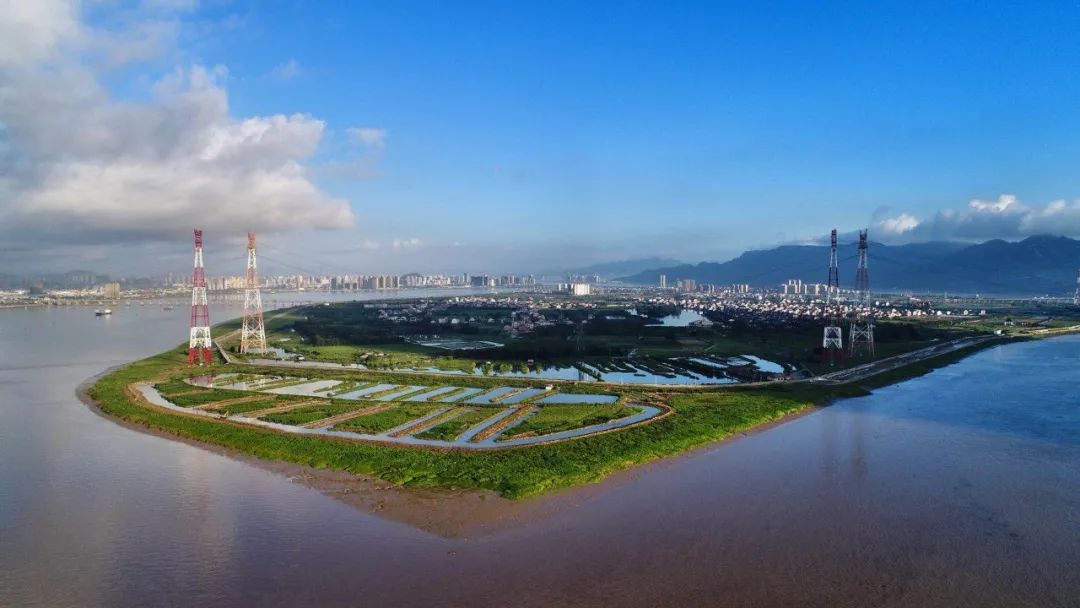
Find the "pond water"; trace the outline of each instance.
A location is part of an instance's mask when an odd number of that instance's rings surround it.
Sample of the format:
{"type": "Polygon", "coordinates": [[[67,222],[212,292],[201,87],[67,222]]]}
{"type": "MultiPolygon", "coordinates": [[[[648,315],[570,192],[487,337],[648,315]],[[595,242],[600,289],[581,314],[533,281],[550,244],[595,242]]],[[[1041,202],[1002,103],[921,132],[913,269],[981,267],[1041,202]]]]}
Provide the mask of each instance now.
{"type": "Polygon", "coordinates": [[[601,404],[614,403],[618,400],[618,396],[612,395],[580,394],[558,393],[538,400],[537,404],[601,404]]]}
{"type": "MultiPolygon", "coordinates": [[[[543,369],[492,371],[485,375],[479,365],[472,374],[459,370],[442,371],[436,368],[405,368],[394,371],[418,371],[459,376],[468,375],[492,377],[525,378],[551,380],[595,381],[597,374],[603,382],[627,384],[724,384],[738,382],[733,378],[699,375],[684,369],[666,374],[653,373],[639,363],[635,364],[633,360],[618,359],[618,363],[632,369],[634,371],[602,371],[595,366],[583,363],[582,365],[594,373],[588,374],[572,366],[550,366],[543,369]]],[[[734,359],[731,365],[744,365],[752,363],[764,372],[781,373],[785,370],[782,365],[755,356],[745,355],[745,359],[734,359]]],[[[691,360],[718,368],[730,367],[730,365],[706,359],[691,358],[691,360]]],[[[679,366],[677,359],[666,360],[678,370],[679,366]]]]}
{"type": "Polygon", "coordinates": [[[658,319],[657,323],[648,324],[649,326],[686,327],[695,322],[706,320],[705,316],[696,311],[685,309],[681,309],[678,313],[664,316],[658,319]]]}

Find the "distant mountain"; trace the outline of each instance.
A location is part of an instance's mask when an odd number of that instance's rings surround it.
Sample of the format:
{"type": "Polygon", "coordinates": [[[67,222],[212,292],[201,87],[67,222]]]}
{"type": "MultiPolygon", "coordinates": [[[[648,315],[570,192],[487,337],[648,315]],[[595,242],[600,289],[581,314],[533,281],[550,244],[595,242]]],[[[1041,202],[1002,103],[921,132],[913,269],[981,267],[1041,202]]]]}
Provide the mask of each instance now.
{"type": "MultiPolygon", "coordinates": [[[[1076,273],[1080,263],[1080,241],[1065,237],[1033,236],[1018,242],[994,240],[975,245],[955,242],[934,242],[892,246],[870,242],[868,260],[872,289],[886,291],[901,290],[1010,295],[1065,295],[1073,293],[1076,285],[1076,273]]],[[[692,279],[698,282],[724,285],[746,283],[756,286],[776,286],[790,279],[800,279],[806,282],[823,283],[827,280],[828,246],[782,246],[773,249],[749,251],[730,261],[719,263],[707,262],[659,267],[621,277],[621,282],[657,285],[660,274],[665,274],[669,285],[680,279],[692,279]]],[[[851,287],[854,281],[857,247],[856,243],[843,243],[838,249],[841,287],[851,287]]]]}
{"type": "Polygon", "coordinates": [[[647,258],[600,263],[580,268],[570,269],[565,273],[581,275],[597,275],[606,278],[636,274],[650,269],[678,265],[681,261],[671,258],[651,257],[647,258]]]}

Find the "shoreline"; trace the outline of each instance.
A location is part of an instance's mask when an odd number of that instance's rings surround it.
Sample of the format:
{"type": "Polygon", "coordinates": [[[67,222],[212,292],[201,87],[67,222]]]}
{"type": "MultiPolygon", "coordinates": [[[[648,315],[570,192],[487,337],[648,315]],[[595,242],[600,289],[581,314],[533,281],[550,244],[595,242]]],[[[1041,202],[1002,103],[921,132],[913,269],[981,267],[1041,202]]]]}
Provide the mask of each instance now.
{"type": "MultiPolygon", "coordinates": [[[[1001,343],[997,340],[989,340],[917,361],[843,386],[860,391],[829,396],[820,401],[805,403],[794,409],[715,438],[706,438],[673,452],[657,451],[644,457],[602,466],[588,475],[535,489],[522,495],[507,495],[492,488],[424,481],[416,483],[407,479],[402,482],[328,463],[313,464],[281,457],[266,457],[184,431],[162,427],[146,420],[132,420],[106,409],[89,392],[111,375],[147,359],[112,367],[83,382],[76,391],[78,398],[99,415],[110,418],[128,428],[187,443],[285,477],[366,512],[416,527],[446,538],[488,534],[524,523],[535,521],[560,510],[570,503],[580,502],[658,467],[665,467],[741,438],[755,435],[810,414],[843,399],[867,393],[874,388],[895,384],[940,368],[1001,343]]],[[[133,406],[146,411],[156,410],[151,403],[132,402],[128,384],[124,384],[125,399],[133,406]]],[[[173,418],[187,418],[162,408],[160,413],[173,418]]],[[[735,394],[717,392],[718,396],[735,394]]]]}
{"type": "Polygon", "coordinates": [[[537,522],[631,482],[639,476],[655,472],[814,413],[840,400],[810,406],[729,436],[676,454],[614,471],[599,481],[569,486],[520,499],[506,498],[491,490],[468,488],[413,487],[394,483],[364,474],[315,467],[282,460],[263,459],[238,449],[202,440],[174,434],[162,429],[127,420],[105,412],[89,393],[89,389],[101,379],[129,364],[120,364],[106,369],[82,382],[76,389],[76,396],[90,411],[127,429],[202,449],[297,483],[368,514],[411,526],[446,539],[478,538],[537,522]]]}

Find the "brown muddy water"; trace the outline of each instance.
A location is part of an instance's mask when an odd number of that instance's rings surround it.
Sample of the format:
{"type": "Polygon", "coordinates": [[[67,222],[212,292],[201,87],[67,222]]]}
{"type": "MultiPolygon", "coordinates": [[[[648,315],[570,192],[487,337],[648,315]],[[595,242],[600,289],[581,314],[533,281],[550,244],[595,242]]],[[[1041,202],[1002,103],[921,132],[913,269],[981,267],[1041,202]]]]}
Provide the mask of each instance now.
{"type": "MultiPolygon", "coordinates": [[[[166,349],[186,334],[186,311],[154,307],[119,309],[111,319],[94,318],[92,308],[0,310],[0,606],[492,606],[1080,606],[1080,395],[1080,337],[997,347],[918,379],[800,417],[773,429],[617,475],[606,483],[512,505],[485,493],[402,492],[376,484],[248,460],[124,427],[94,412],[75,397],[76,386],[105,368],[166,349]]],[[[217,319],[239,312],[218,306],[217,319]]]]}

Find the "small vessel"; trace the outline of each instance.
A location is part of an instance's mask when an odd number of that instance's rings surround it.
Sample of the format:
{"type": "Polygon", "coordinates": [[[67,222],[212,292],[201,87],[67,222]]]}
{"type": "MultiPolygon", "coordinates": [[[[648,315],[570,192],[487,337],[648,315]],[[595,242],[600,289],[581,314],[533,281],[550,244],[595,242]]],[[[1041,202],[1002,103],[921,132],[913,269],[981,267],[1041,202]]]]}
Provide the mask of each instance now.
{"type": "Polygon", "coordinates": [[[97,309],[99,310],[95,310],[95,315],[98,316],[108,316],[112,314],[112,313],[111,309],[103,309],[105,310],[97,309]]]}
{"type": "Polygon", "coordinates": [[[163,307],[163,310],[168,311],[170,311],[174,309],[174,306],[172,305],[167,305],[163,307]]]}

